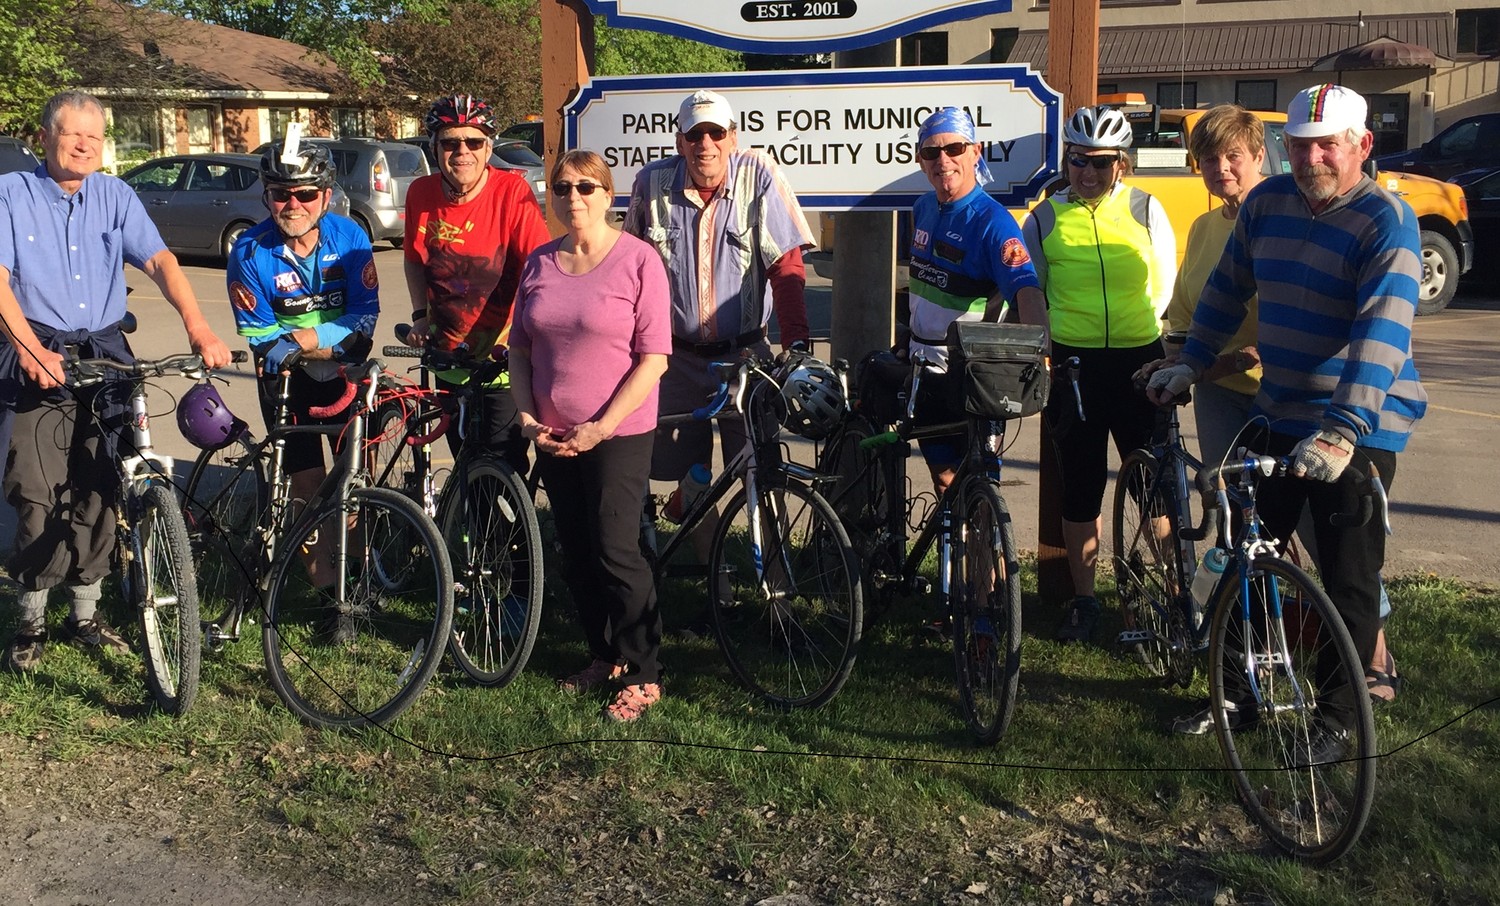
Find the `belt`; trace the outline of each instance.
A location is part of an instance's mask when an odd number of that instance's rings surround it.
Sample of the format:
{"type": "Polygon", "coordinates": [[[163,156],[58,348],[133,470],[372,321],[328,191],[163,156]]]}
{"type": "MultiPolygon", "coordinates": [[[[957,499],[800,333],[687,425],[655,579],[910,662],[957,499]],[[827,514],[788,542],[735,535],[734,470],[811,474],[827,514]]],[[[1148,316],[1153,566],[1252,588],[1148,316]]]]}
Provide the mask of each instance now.
{"type": "Polygon", "coordinates": [[[673,351],[688,352],[702,356],[712,356],[747,347],[760,342],[766,337],[764,327],[738,335],[734,339],[704,343],[693,343],[674,336],[672,341],[673,351]]]}

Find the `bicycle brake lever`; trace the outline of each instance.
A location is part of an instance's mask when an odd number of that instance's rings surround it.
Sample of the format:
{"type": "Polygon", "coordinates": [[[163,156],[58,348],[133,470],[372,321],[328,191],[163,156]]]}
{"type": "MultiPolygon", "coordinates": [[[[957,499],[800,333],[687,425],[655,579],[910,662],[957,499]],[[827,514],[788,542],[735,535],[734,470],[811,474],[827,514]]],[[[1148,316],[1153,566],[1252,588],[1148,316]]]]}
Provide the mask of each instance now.
{"type": "Polygon", "coordinates": [[[1371,476],[1372,491],[1379,503],[1381,517],[1386,535],[1393,535],[1393,530],[1389,516],[1389,506],[1387,494],[1378,473],[1371,476]]]}

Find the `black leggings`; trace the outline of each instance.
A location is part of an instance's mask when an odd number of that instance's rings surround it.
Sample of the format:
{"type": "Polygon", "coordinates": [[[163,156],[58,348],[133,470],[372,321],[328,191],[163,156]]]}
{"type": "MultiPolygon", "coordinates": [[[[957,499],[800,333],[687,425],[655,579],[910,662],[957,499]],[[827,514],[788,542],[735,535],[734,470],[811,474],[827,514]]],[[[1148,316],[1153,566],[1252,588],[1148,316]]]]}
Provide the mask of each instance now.
{"type": "Polygon", "coordinates": [[[1090,349],[1053,343],[1052,361],[1055,365],[1074,355],[1080,359],[1078,397],[1065,376],[1054,381],[1045,414],[1059,464],[1063,520],[1079,523],[1091,522],[1100,515],[1109,467],[1106,440],[1111,437],[1121,458],[1131,451],[1149,444],[1157,417],[1156,408],[1133,385],[1131,375],[1146,363],[1162,357],[1163,353],[1159,340],[1140,347],[1090,349]],[[1082,397],[1085,420],[1079,420],[1077,398],[1082,397]]]}

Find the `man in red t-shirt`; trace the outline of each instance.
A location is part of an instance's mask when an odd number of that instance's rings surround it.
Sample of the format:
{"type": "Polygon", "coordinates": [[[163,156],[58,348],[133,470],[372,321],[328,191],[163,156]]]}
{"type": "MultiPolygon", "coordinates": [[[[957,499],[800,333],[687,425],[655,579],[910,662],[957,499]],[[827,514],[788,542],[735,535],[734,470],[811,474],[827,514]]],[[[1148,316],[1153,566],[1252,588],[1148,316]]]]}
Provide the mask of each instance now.
{"type": "MultiPolygon", "coordinates": [[[[415,347],[429,343],[445,351],[464,345],[476,353],[506,343],[513,303],[524,263],[533,250],[551,238],[531,190],[522,176],[488,165],[496,123],[490,105],[469,95],[453,95],[434,102],[425,120],[439,172],[414,181],[406,196],[405,274],[413,305],[413,328],[406,342],[415,347]]],[[[528,471],[527,442],[521,433],[505,375],[496,388],[483,395],[483,432],[478,441],[502,454],[521,475],[528,471]]],[[[451,372],[439,376],[439,385],[463,382],[464,374],[451,372]]],[[[455,454],[460,444],[456,424],[447,436],[455,454]]]]}

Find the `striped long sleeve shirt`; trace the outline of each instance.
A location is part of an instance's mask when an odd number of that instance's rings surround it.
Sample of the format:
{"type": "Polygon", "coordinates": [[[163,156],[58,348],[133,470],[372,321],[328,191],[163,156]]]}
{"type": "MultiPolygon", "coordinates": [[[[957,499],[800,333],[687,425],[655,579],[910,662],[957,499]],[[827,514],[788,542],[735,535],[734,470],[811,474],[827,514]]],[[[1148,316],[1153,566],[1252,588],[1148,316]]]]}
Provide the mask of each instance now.
{"type": "Polygon", "coordinates": [[[1259,350],[1265,373],[1254,407],[1280,433],[1303,437],[1321,429],[1335,431],[1358,446],[1400,452],[1428,401],[1411,356],[1411,329],[1421,277],[1419,227],[1411,207],[1367,178],[1314,216],[1290,175],[1269,178],[1250,193],[1240,211],[1233,234],[1196,307],[1184,360],[1205,369],[1245,318],[1247,300],[1259,292],[1259,350]]]}

